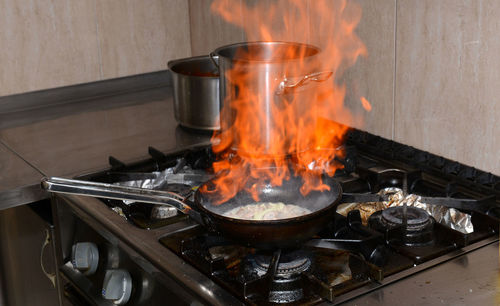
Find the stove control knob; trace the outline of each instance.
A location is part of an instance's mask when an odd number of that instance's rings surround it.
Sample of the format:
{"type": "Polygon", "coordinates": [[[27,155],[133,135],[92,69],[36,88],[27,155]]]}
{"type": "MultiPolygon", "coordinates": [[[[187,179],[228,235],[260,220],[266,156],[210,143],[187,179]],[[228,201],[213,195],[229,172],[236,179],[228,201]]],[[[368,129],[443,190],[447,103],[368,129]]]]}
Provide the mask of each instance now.
{"type": "Polygon", "coordinates": [[[112,270],[107,270],[104,279],[102,291],[102,295],[105,299],[113,301],[114,304],[118,305],[122,305],[128,302],[130,298],[132,289],[132,279],[128,271],[121,269],[110,269],[112,270]]]}
{"type": "Polygon", "coordinates": [[[99,254],[98,249],[96,244],[91,242],[78,242],[72,246],[72,252],[71,261],[74,269],[77,269],[85,275],[91,275],[96,272],[98,266],[99,258],[99,254]]]}

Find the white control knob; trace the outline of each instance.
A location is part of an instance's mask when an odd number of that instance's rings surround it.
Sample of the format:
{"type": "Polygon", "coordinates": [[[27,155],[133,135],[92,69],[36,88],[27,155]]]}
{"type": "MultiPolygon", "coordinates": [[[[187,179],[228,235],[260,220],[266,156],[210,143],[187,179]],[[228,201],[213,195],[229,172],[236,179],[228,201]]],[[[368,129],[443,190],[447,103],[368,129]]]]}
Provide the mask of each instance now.
{"type": "Polygon", "coordinates": [[[103,284],[102,293],[103,297],[108,300],[112,300],[114,304],[118,305],[122,305],[128,302],[130,298],[131,293],[132,289],[132,279],[128,271],[121,269],[113,269],[111,270],[107,270],[105,276],[103,284]]]}
{"type": "Polygon", "coordinates": [[[74,269],[77,269],[85,275],[90,275],[96,272],[98,266],[99,260],[99,254],[97,246],[95,243],[87,242],[80,242],[72,245],[72,252],[71,261],[74,269]]]}

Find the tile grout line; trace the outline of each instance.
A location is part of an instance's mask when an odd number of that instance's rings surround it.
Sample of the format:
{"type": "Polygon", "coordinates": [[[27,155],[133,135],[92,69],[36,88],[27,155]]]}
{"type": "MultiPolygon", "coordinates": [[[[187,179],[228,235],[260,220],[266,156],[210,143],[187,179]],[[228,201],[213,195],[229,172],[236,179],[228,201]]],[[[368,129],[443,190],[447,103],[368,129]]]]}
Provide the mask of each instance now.
{"type": "MultiPolygon", "coordinates": [[[[242,27],[240,34],[241,32],[240,36],[241,34],[241,40],[242,42],[247,40],[247,36],[246,31],[242,27]]],[[[244,19],[243,8],[243,1],[245,0],[241,0],[240,3],[240,15],[242,19],[244,19]]]]}
{"type": "Polygon", "coordinates": [[[189,47],[190,52],[190,56],[193,56],[193,35],[192,24],[191,20],[192,16],[191,9],[192,5],[192,1],[189,0],[187,4],[188,6],[188,10],[189,28],[189,39],[190,49],[189,47]]]}
{"type": "Polygon", "coordinates": [[[6,143],[4,141],[0,140],[0,144],[2,145],[9,151],[18,157],[22,160],[27,164],[37,171],[41,174],[45,176],[47,176],[43,171],[33,164],[26,159],[16,151],[12,148],[6,143]]]}
{"type": "Polygon", "coordinates": [[[100,80],[103,80],[104,76],[103,75],[102,54],[99,36],[99,26],[97,12],[97,1],[99,0],[94,0],[94,15],[96,32],[96,36],[98,56],[98,62],[99,68],[100,80]]]}
{"type": "Polygon", "coordinates": [[[394,23],[394,61],[393,82],[393,87],[392,108],[392,117],[391,136],[391,140],[395,141],[395,112],[396,100],[396,96],[397,74],[396,76],[397,68],[397,16],[397,12],[398,0],[394,0],[395,4],[394,15],[395,16],[394,23]]]}

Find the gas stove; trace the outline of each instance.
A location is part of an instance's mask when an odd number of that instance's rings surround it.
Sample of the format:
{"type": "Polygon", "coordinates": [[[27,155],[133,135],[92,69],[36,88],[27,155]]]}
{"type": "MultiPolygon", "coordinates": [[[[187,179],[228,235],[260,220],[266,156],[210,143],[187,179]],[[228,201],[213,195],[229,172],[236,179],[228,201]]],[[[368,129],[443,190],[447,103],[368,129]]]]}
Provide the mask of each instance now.
{"type": "MultiPolygon", "coordinates": [[[[352,129],[349,133],[344,146],[345,156],[334,161],[344,166],[334,174],[345,195],[344,202],[356,202],[341,206],[328,226],[308,241],[292,249],[260,250],[243,245],[211,232],[174,209],[143,203],[126,203],[120,200],[98,199],[90,210],[107,210],[106,226],[89,220],[83,199],[74,207],[74,200],[57,197],[55,212],[59,215],[61,252],[59,258],[65,279],[78,289],[81,283],[92,284],[84,295],[86,300],[103,302],[109,298],[116,303],[146,305],[160,303],[161,290],[146,297],[140,293],[145,292],[144,283],[155,279],[160,283],[155,288],[166,287],[165,292],[173,288],[172,281],[161,281],[151,275],[165,274],[167,278],[173,278],[180,287],[194,296],[180,295],[179,300],[199,300],[215,304],[241,303],[250,305],[273,304],[298,304],[343,303],[423,270],[429,269],[458,256],[498,241],[500,218],[500,177],[361,131],[352,129]],[[110,264],[109,254],[115,252],[119,262],[127,262],[134,289],[127,291],[120,285],[116,292],[127,293],[110,295],[99,288],[109,288],[110,267],[123,273],[120,263],[110,264]],[[94,244],[86,252],[106,253],[109,261],[94,263],[105,267],[94,276],[85,275],[89,268],[76,265],[75,248],[80,243],[94,244]],[[397,190],[404,199],[394,206],[394,198],[384,198],[384,204],[368,202],[368,196],[397,190]],[[65,230],[65,222],[61,217],[73,215],[73,224],[81,224],[88,229],[87,234],[65,230]],[[173,268],[163,261],[160,254],[168,254],[185,268],[173,268]],[[205,286],[193,286],[182,274],[203,283],[207,282],[216,289],[209,289],[205,286]],[[417,201],[436,198],[440,206],[422,204],[417,201]],[[130,258],[141,257],[141,264],[134,268],[130,258]],[[73,202],[71,211],[65,211],[64,201],[73,202]]],[[[110,156],[110,170],[77,177],[84,180],[172,191],[189,197],[200,184],[212,177],[210,166],[216,158],[209,146],[198,146],[166,154],[149,147],[150,159],[128,165],[110,156]]]]}

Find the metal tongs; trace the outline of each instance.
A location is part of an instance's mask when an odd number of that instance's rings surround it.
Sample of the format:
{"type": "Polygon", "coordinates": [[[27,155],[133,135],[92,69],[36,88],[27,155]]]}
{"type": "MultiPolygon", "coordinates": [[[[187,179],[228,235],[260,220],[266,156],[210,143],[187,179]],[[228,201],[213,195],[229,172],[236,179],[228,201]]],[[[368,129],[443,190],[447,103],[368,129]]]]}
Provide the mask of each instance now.
{"type": "Polygon", "coordinates": [[[87,196],[92,196],[111,199],[123,200],[127,200],[147,203],[172,206],[184,213],[187,213],[192,209],[184,203],[185,198],[175,193],[165,191],[115,185],[111,184],[68,179],[56,177],[44,177],[41,182],[42,188],[50,192],[57,193],[69,194],[87,196]]]}

